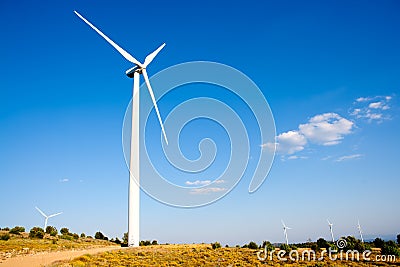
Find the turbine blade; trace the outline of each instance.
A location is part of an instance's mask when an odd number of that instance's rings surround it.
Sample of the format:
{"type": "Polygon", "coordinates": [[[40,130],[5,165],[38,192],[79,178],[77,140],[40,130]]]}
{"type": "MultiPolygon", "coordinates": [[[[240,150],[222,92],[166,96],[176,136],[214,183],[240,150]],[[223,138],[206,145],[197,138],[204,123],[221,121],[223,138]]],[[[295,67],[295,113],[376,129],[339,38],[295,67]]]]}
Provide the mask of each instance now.
{"type": "Polygon", "coordinates": [[[285,229],[286,227],[286,226],[283,220],[281,220],[281,222],[284,227],[285,229]]]}
{"type": "Polygon", "coordinates": [[[167,145],[168,145],[168,142],[164,127],[162,121],[158,108],[154,95],[152,88],[150,84],[146,69],[143,69],[142,71],[145,81],[146,84],[151,97],[152,101],[154,105],[159,122],[167,145]]]}
{"type": "Polygon", "coordinates": [[[43,216],[47,218],[47,215],[37,207],[35,207],[43,216]]]}
{"type": "Polygon", "coordinates": [[[330,221],[327,219],[328,224],[331,225],[330,221]]]}
{"type": "Polygon", "coordinates": [[[62,212],[58,212],[60,213],[53,214],[48,216],[48,218],[49,218],[62,214],[62,212]]]}
{"type": "Polygon", "coordinates": [[[73,12],[80,18],[94,30],[101,36],[118,51],[124,58],[133,63],[141,67],[142,67],[142,64],[127,52],[115,43],[108,37],[104,34],[97,28],[92,24],[76,11],[73,12]]]}
{"type": "Polygon", "coordinates": [[[164,42],[163,44],[150,54],[146,56],[143,66],[145,68],[150,64],[159,52],[163,49],[166,44],[164,42]]]}

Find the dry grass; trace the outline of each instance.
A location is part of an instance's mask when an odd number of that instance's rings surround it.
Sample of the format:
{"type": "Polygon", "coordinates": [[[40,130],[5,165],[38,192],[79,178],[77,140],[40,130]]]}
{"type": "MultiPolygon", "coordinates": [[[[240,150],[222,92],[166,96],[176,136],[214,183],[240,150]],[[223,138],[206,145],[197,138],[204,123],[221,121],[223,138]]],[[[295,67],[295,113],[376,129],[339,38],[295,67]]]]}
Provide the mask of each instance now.
{"type": "Polygon", "coordinates": [[[155,245],[157,246],[140,247],[102,253],[95,255],[85,255],[67,262],[60,262],[53,265],[55,267],[65,267],[114,266],[129,266],[133,267],[138,266],[210,266],[211,267],[220,266],[311,266],[400,266],[398,259],[395,263],[385,263],[379,264],[375,263],[350,261],[331,261],[327,260],[321,261],[312,261],[286,262],[278,261],[278,259],[262,261],[258,260],[257,255],[257,250],[253,250],[245,248],[226,248],[212,249],[210,245],[155,245]]]}
{"type": "Polygon", "coordinates": [[[46,251],[48,252],[53,251],[59,251],[75,249],[83,249],[95,247],[105,246],[109,246],[115,244],[107,241],[87,238],[81,238],[72,241],[64,239],[47,236],[43,239],[34,239],[28,238],[28,233],[21,233],[21,235],[16,235],[10,234],[11,238],[6,241],[0,240],[0,259],[8,258],[24,254],[33,254],[46,251]]]}

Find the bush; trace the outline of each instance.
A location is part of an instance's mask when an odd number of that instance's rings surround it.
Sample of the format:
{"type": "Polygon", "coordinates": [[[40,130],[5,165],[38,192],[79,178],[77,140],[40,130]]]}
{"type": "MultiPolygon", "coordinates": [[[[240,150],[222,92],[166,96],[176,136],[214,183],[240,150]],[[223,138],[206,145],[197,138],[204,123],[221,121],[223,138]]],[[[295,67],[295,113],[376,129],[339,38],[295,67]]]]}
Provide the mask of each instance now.
{"type": "Polygon", "coordinates": [[[65,228],[61,228],[60,233],[63,235],[68,235],[69,233],[69,229],[64,227],[65,228]]]}
{"type": "Polygon", "coordinates": [[[122,244],[128,244],[128,233],[124,233],[122,240],[122,244]]]}
{"type": "Polygon", "coordinates": [[[58,234],[58,230],[53,226],[47,226],[45,231],[46,233],[51,235],[52,236],[56,236],[58,234]]]}
{"type": "Polygon", "coordinates": [[[151,245],[158,245],[158,244],[157,240],[153,240],[151,243],[151,245]]]}
{"type": "Polygon", "coordinates": [[[34,227],[30,230],[29,237],[32,238],[37,238],[41,239],[43,238],[45,233],[43,229],[39,227],[34,227]]]}
{"type": "Polygon", "coordinates": [[[287,252],[285,253],[289,253],[291,251],[291,247],[285,243],[280,245],[280,250],[283,250],[287,252]]]}
{"type": "Polygon", "coordinates": [[[102,234],[99,230],[98,232],[95,233],[95,239],[99,239],[103,240],[104,238],[103,232],[102,234]]]}
{"type": "Polygon", "coordinates": [[[391,255],[400,256],[400,252],[395,242],[393,241],[388,241],[383,245],[381,253],[384,255],[391,255]]]}
{"type": "Polygon", "coordinates": [[[211,244],[213,249],[216,249],[221,248],[221,244],[219,242],[215,242],[211,244]]]}
{"type": "Polygon", "coordinates": [[[398,234],[397,237],[397,244],[400,244],[400,234],[398,234]]]}
{"type": "Polygon", "coordinates": [[[70,235],[61,235],[60,238],[63,239],[73,241],[74,239],[74,237],[70,235]]]}
{"type": "Polygon", "coordinates": [[[143,241],[145,240],[143,240],[139,242],[139,246],[147,246],[151,245],[151,242],[148,240],[143,241]]]}
{"type": "Polygon", "coordinates": [[[10,230],[9,227],[6,227],[1,230],[5,231],[9,231],[10,230]]]}
{"type": "Polygon", "coordinates": [[[75,240],[79,239],[79,235],[75,233],[72,235],[75,240]]]}
{"type": "Polygon", "coordinates": [[[87,237],[86,236],[85,233],[81,233],[80,237],[83,238],[87,237]]]}
{"type": "Polygon", "coordinates": [[[323,248],[329,249],[328,248],[330,247],[327,241],[323,238],[319,238],[317,241],[317,246],[322,249],[323,248]]]}
{"type": "Polygon", "coordinates": [[[10,239],[10,234],[8,233],[4,233],[6,234],[1,234],[0,236],[0,240],[7,241],[10,239]]]}
{"type": "Polygon", "coordinates": [[[380,238],[376,238],[373,242],[374,246],[377,248],[382,248],[385,243],[384,240],[383,240],[380,238]]]}
{"type": "Polygon", "coordinates": [[[265,248],[269,251],[270,251],[274,250],[274,246],[268,241],[263,241],[261,249],[262,248],[266,249],[265,248]]]}
{"type": "Polygon", "coordinates": [[[25,228],[21,226],[16,226],[10,230],[9,229],[9,233],[14,234],[20,234],[21,232],[25,232],[25,228]]]}
{"type": "Polygon", "coordinates": [[[248,248],[251,249],[258,249],[258,246],[255,242],[251,241],[250,243],[249,241],[248,248]]]}

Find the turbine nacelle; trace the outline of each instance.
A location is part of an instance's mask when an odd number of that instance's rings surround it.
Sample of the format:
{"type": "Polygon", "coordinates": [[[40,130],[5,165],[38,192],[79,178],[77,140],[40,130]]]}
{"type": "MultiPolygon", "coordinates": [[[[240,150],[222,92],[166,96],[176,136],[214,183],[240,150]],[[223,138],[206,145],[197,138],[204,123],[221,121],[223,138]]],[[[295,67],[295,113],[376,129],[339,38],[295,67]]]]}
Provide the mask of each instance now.
{"type": "Polygon", "coordinates": [[[126,74],[129,78],[133,78],[134,77],[134,73],[137,72],[142,73],[142,69],[138,66],[137,65],[129,69],[125,72],[126,74]]]}

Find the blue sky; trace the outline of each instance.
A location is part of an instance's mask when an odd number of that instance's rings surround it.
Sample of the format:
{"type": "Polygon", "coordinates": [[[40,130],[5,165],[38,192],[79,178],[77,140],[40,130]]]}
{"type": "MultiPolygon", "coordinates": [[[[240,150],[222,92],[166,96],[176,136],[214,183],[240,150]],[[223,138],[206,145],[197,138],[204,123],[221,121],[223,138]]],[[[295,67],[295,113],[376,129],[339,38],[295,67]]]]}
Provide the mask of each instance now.
{"type": "MultiPolygon", "coordinates": [[[[355,235],[358,218],[366,236],[391,235],[400,233],[397,194],[400,185],[398,156],[400,66],[399,3],[395,1],[266,1],[203,1],[197,4],[181,1],[140,2],[107,1],[2,1],[0,5],[2,36],[0,47],[0,176],[2,187],[0,197],[0,227],[22,225],[28,228],[44,223],[35,206],[48,213],[65,212],[48,221],[59,228],[66,226],[72,231],[93,234],[98,230],[110,237],[121,236],[127,230],[127,194],[128,176],[121,145],[122,126],[125,110],[131,98],[132,81],[123,74],[131,65],[76,16],[72,10],[77,10],[133,55],[141,60],[164,41],[167,45],[148,70],[150,76],[172,65],[195,60],[215,61],[232,66],[249,76],[262,91],[272,110],[276,125],[278,152],[267,180],[253,195],[247,192],[251,177],[244,177],[231,193],[214,204],[194,209],[175,208],[159,203],[145,194],[141,195],[141,239],[156,239],[162,242],[205,242],[218,241],[231,244],[242,244],[251,240],[284,241],[280,219],[290,226],[289,241],[300,242],[321,237],[329,238],[328,217],[334,224],[335,235],[355,235]]],[[[211,127],[204,135],[216,136],[219,130],[211,127]]],[[[191,141],[184,149],[191,158],[191,141]]],[[[164,111],[173,103],[166,101],[164,111]]],[[[163,111],[163,102],[161,98],[159,110],[163,111]]]]}

